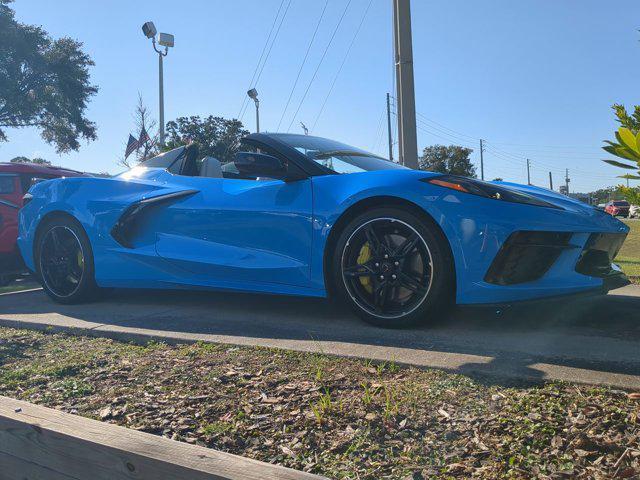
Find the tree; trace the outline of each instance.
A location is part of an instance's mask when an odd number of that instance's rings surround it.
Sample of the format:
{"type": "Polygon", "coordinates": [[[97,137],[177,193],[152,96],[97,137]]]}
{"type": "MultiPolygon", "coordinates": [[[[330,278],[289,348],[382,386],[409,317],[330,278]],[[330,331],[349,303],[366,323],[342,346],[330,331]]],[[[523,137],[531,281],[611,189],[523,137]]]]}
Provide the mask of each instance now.
{"type": "MultiPolygon", "coordinates": [[[[135,108],[134,115],[135,134],[137,138],[143,140],[139,147],[135,153],[135,163],[139,163],[158,154],[158,142],[159,138],[157,130],[157,122],[151,116],[139,92],[138,97],[138,103],[135,108]],[[142,131],[147,132],[147,138],[142,138],[142,131]]],[[[121,157],[117,163],[127,168],[131,168],[133,161],[121,157]]]]}
{"type": "Polygon", "coordinates": [[[18,156],[10,160],[11,163],[31,163],[50,166],[51,162],[42,158],[36,157],[32,159],[22,156],[18,156]]]}
{"type": "Polygon", "coordinates": [[[499,177],[495,178],[491,181],[498,182],[503,182],[504,180],[503,178],[499,177]]]}
{"type": "Polygon", "coordinates": [[[58,153],[80,148],[79,139],[96,140],[96,126],[84,116],[89,99],[99,90],[89,82],[89,67],[95,64],[82,50],[82,43],[67,37],[53,40],[43,28],[17,22],[14,17],[14,11],[8,6],[13,0],[0,0],[0,141],[7,141],[6,128],[37,127],[46,143],[54,144],[58,153]]]}
{"type": "Polygon", "coordinates": [[[173,121],[168,122],[166,128],[167,133],[166,150],[173,149],[190,142],[198,144],[200,156],[211,156],[217,159],[222,163],[227,163],[232,161],[235,154],[239,150],[240,139],[249,133],[238,119],[229,120],[222,117],[209,116],[202,120],[198,115],[188,117],[180,117],[173,121]]]}
{"type": "MultiPolygon", "coordinates": [[[[622,126],[615,133],[616,142],[610,141],[604,141],[608,145],[602,148],[609,153],[625,160],[625,162],[621,162],[616,160],[604,160],[605,162],[618,167],[630,170],[637,170],[640,174],[640,106],[634,106],[634,113],[630,116],[623,105],[616,104],[612,106],[618,121],[622,126]]],[[[640,179],[640,176],[633,176],[629,175],[624,178],[633,178],[640,179]]]]}
{"type": "MultiPolygon", "coordinates": [[[[640,106],[635,106],[633,115],[629,115],[624,106],[615,103],[612,107],[615,113],[617,121],[622,125],[615,133],[616,142],[610,141],[605,141],[606,145],[603,149],[607,152],[624,160],[623,162],[616,160],[604,160],[605,162],[614,166],[628,170],[636,170],[638,174],[627,173],[618,177],[619,178],[640,180],[640,106]]],[[[640,188],[631,188],[620,186],[618,190],[629,202],[635,204],[640,198],[640,188]]]]}
{"type": "Polygon", "coordinates": [[[424,148],[421,158],[419,156],[419,169],[470,177],[476,178],[476,171],[469,157],[474,150],[456,145],[445,146],[441,145],[435,145],[424,148]]]}

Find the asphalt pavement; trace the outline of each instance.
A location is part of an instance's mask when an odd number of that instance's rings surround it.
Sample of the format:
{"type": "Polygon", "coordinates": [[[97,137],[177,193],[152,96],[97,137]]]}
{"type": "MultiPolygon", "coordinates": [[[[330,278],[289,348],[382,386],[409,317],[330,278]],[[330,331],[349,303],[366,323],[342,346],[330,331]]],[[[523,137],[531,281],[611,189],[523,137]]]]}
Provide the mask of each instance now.
{"type": "Polygon", "coordinates": [[[136,341],[160,340],[172,343],[208,341],[242,345],[258,345],[357,357],[444,369],[474,376],[503,385],[554,379],[608,385],[619,388],[640,389],[640,286],[628,286],[604,296],[559,301],[500,310],[485,308],[458,308],[418,328],[403,330],[380,329],[363,323],[348,311],[325,300],[251,294],[169,291],[158,292],[117,290],[101,301],[85,305],[65,306],[55,304],[40,290],[0,295],[0,325],[77,332],[84,334],[136,341]]]}

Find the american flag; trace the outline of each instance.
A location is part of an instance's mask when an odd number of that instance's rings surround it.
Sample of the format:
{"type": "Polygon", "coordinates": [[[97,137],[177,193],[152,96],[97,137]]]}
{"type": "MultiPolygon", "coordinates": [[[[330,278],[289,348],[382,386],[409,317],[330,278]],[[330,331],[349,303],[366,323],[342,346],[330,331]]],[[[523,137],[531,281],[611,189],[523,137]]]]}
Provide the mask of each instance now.
{"type": "Polygon", "coordinates": [[[129,137],[126,148],[125,155],[125,159],[132,153],[139,148],[139,144],[138,140],[130,134],[129,137]]]}
{"type": "Polygon", "coordinates": [[[150,141],[150,138],[145,128],[143,127],[141,131],[138,143],[139,146],[143,146],[145,143],[150,141]]]}

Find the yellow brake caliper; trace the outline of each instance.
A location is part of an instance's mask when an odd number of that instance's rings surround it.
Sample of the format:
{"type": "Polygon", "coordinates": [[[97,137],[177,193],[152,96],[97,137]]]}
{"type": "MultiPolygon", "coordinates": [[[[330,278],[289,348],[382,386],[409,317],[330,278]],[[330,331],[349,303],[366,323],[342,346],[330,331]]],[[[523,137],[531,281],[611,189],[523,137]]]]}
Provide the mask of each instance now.
{"type": "MultiPolygon", "coordinates": [[[[371,259],[371,250],[367,241],[362,247],[360,251],[358,256],[357,263],[360,265],[364,264],[371,259]]],[[[372,293],[373,287],[372,289],[371,281],[370,277],[360,277],[359,280],[362,285],[368,293],[372,293]]]]}

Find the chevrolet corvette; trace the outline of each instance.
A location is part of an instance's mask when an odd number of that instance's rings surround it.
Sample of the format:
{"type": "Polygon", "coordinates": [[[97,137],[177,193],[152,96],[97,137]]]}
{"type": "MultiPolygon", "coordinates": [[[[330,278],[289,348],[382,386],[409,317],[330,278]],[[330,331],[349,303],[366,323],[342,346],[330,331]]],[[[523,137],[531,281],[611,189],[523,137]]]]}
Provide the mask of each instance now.
{"type": "Polygon", "coordinates": [[[27,267],[36,274],[48,296],[60,303],[85,302],[105,288],[203,289],[336,298],[348,303],[365,321],[384,327],[401,327],[429,320],[451,305],[505,304],[583,293],[601,293],[629,283],[618,267],[612,263],[629,230],[622,222],[592,207],[548,189],[409,169],[349,145],[318,137],[288,134],[250,134],[242,140],[243,148],[225,165],[213,157],[201,157],[195,144],[168,151],[112,178],[77,177],[51,180],[34,185],[26,196],[19,217],[19,246],[27,267]]]}

